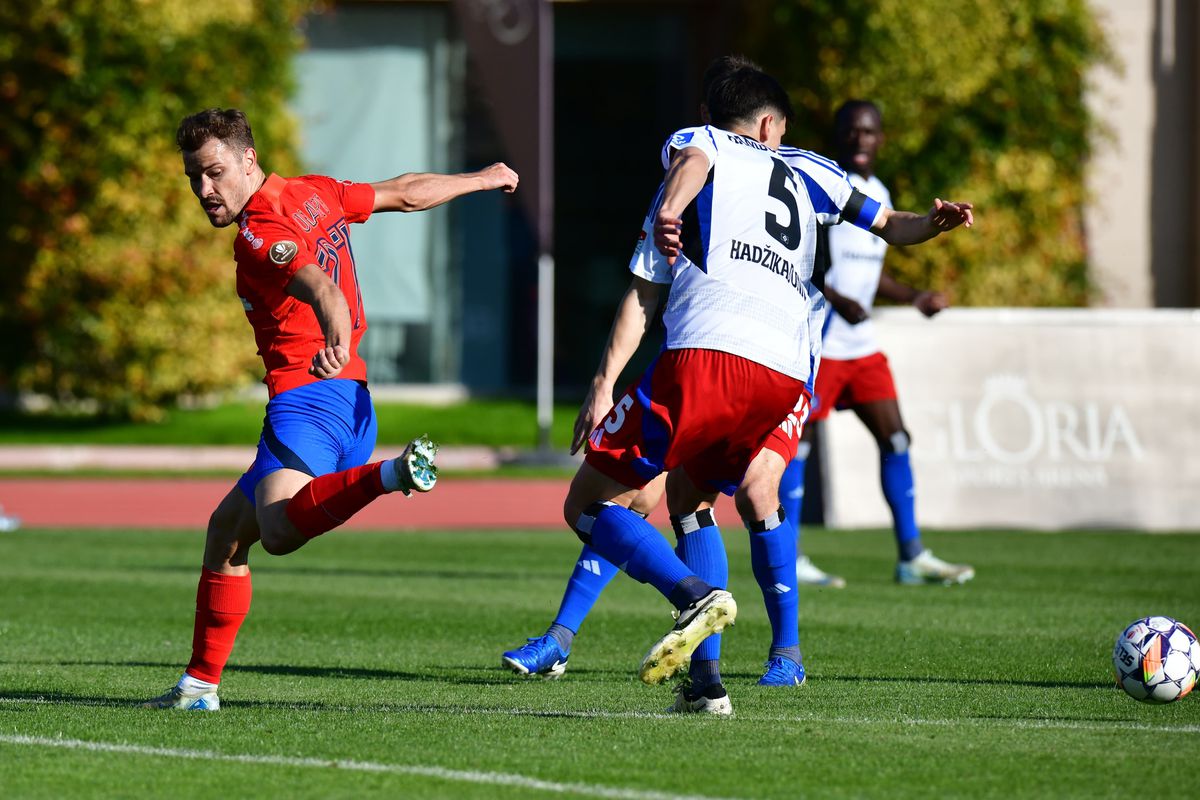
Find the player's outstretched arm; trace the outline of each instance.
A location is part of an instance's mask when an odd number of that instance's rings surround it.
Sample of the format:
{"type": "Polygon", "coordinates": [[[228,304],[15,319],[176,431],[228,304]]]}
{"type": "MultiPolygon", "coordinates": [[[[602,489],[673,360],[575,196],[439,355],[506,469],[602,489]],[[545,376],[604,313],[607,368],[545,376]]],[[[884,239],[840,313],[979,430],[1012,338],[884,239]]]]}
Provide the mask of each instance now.
{"type": "Polygon", "coordinates": [[[286,287],[289,295],[311,306],[326,340],[326,346],[314,355],[309,373],[321,379],[335,378],[349,361],[351,337],[351,321],[350,310],[343,293],[316,264],[308,264],[298,270],[286,287]]]}
{"type": "Polygon", "coordinates": [[[927,290],[921,290],[903,283],[890,276],[885,272],[881,272],[877,294],[895,302],[910,304],[917,308],[925,317],[930,317],[949,307],[949,300],[942,292],[927,290]]]}
{"type": "Polygon", "coordinates": [[[427,210],[469,193],[499,189],[509,194],[516,190],[519,180],[518,174],[503,163],[496,163],[480,171],[460,174],[409,173],[387,180],[371,184],[375,190],[374,211],[393,211],[410,212],[427,210]]]}
{"type": "Polygon", "coordinates": [[[576,419],[570,453],[576,453],[599,422],[612,408],[615,382],[639,345],[653,319],[661,297],[662,285],[634,276],[620,303],[596,373],[576,419]]]}
{"type": "Polygon", "coordinates": [[[654,242],[659,252],[666,256],[669,264],[673,265],[681,250],[682,213],[703,188],[711,165],[706,155],[698,148],[688,147],[681,150],[675,155],[665,178],[663,199],[654,224],[654,242]]]}
{"type": "Polygon", "coordinates": [[[907,245],[918,244],[962,225],[968,227],[973,225],[973,205],[968,202],[955,203],[935,199],[933,206],[928,214],[919,215],[912,212],[891,210],[885,208],[872,230],[891,245],[907,245]]]}

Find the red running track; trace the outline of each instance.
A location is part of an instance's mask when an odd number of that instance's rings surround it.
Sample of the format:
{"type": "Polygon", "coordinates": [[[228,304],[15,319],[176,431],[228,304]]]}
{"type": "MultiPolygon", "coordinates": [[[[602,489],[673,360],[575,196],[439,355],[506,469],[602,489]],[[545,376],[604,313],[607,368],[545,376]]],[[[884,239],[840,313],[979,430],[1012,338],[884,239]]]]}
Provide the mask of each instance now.
{"type": "MultiPolygon", "coordinates": [[[[0,504],[6,514],[19,517],[24,528],[205,529],[210,513],[235,483],[230,479],[75,479],[13,479],[0,479],[0,504]]],[[[444,478],[432,493],[407,498],[398,494],[380,497],[346,524],[344,528],[362,530],[460,529],[563,529],[562,505],[569,482],[565,479],[507,479],[444,478]]],[[[650,520],[657,525],[667,524],[666,512],[661,507],[650,520]]]]}

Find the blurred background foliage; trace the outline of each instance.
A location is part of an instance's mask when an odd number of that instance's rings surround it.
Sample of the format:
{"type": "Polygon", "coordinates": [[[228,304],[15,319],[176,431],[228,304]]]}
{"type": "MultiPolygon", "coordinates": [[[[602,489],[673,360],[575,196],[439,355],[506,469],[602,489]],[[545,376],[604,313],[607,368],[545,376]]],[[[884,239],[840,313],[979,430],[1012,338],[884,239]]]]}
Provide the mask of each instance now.
{"type": "Polygon", "coordinates": [[[296,169],[293,122],[287,111],[292,58],[301,44],[297,24],[309,4],[303,0],[94,0],[41,0],[0,4],[0,99],[8,109],[0,119],[0,235],[5,243],[6,290],[0,298],[2,389],[38,393],[68,407],[83,401],[107,414],[152,419],[171,401],[252,381],[261,371],[241,307],[234,296],[230,235],[214,235],[184,179],[173,135],[181,117],[203,108],[236,106],[248,111],[266,170],[290,174],[296,169]]]}
{"type": "Polygon", "coordinates": [[[741,49],[778,77],[790,91],[798,116],[784,141],[831,154],[832,112],[847,98],[873,99],[882,109],[886,139],[875,171],[891,191],[896,208],[924,212],[936,197],[975,202],[979,219],[972,233],[948,236],[934,247],[896,248],[888,258],[888,271],[905,282],[947,290],[957,304],[997,306],[1084,306],[1089,299],[1082,214],[1085,197],[1084,172],[1097,126],[1084,101],[1088,69],[1111,58],[1086,0],[1032,0],[1004,3],[984,0],[781,0],[769,3],[747,3],[741,49]]]}
{"type": "MultiPolygon", "coordinates": [[[[233,285],[230,235],[213,233],[188,189],[172,137],[180,117],[208,106],[240,106],[251,116],[265,168],[285,174],[297,173],[294,121],[287,109],[293,59],[302,44],[298,26],[313,0],[21,0],[0,4],[0,219],[7,289],[0,298],[0,391],[41,393],[68,408],[79,404],[122,417],[153,419],[180,397],[207,394],[254,380],[262,373],[233,285]]],[[[935,197],[973,200],[980,211],[977,229],[930,246],[894,251],[888,266],[903,281],[947,289],[959,305],[1085,305],[1089,298],[1082,221],[1084,171],[1096,126],[1084,102],[1085,75],[1109,56],[1086,0],[1031,0],[1019,3],[967,0],[779,0],[742,3],[737,48],[759,61],[792,90],[799,114],[787,142],[829,153],[832,111],[847,97],[871,98],[881,105],[887,137],[878,168],[898,207],[924,211],[935,197]]]]}

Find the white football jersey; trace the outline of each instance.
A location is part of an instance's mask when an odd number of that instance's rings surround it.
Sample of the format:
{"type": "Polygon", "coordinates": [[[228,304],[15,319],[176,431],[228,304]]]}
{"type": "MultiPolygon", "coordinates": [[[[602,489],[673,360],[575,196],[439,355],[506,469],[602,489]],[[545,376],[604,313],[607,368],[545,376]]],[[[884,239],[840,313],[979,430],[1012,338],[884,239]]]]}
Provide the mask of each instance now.
{"type": "MultiPolygon", "coordinates": [[[[876,296],[888,245],[882,238],[850,226],[840,225],[829,229],[830,267],[826,277],[826,285],[859,303],[869,314],[876,296]]],[[[826,358],[841,360],[858,359],[880,351],[873,324],[870,318],[853,326],[838,314],[831,311],[828,315],[823,336],[822,354],[826,358]]],[[[890,194],[882,182],[876,177],[865,178],[856,174],[850,174],[851,183],[863,193],[883,200],[887,207],[892,208],[890,194]]]]}
{"type": "MultiPolygon", "coordinates": [[[[790,166],[801,187],[797,213],[802,222],[799,246],[788,251],[779,240],[767,238],[758,251],[738,247],[737,253],[758,258],[761,268],[770,268],[766,261],[785,260],[792,263],[799,288],[795,290],[809,304],[802,324],[797,322],[786,332],[769,322],[771,342],[776,335],[793,335],[794,349],[761,346],[767,339],[759,338],[762,318],[754,320],[760,326],[752,328],[731,319],[721,332],[716,330],[718,319],[709,319],[707,335],[725,346],[682,344],[677,342],[694,340],[696,335],[672,337],[673,321],[678,325],[683,315],[678,310],[672,315],[673,299],[682,294],[677,279],[693,262],[680,257],[673,271],[653,245],[653,222],[663,194],[661,186],[642,227],[629,269],[647,280],[660,283],[674,283],[663,320],[668,330],[667,348],[702,346],[729,351],[811,383],[821,356],[821,329],[825,318],[824,299],[811,284],[816,238],[816,224],[832,225],[844,219],[869,230],[883,209],[878,202],[856,191],[836,162],[803,149],[784,147],[774,156],[790,166]]],[[[708,126],[680,130],[667,140],[662,149],[662,165],[667,168],[674,150],[689,146],[698,147],[707,153],[715,174],[718,149],[726,136],[736,143],[746,139],[708,126]]],[[[737,199],[730,203],[745,228],[753,229],[755,213],[761,218],[763,209],[752,201],[742,206],[737,199]]],[[[694,287],[700,283],[694,275],[687,280],[694,287]]],[[[754,141],[757,152],[771,152],[754,141]]],[[[734,246],[731,240],[728,255],[733,256],[734,246]]],[[[734,238],[744,246],[747,241],[734,238]]],[[[722,308],[733,308],[728,302],[722,308]]],[[[690,294],[682,299],[693,300],[690,294]]]]}
{"type": "Polygon", "coordinates": [[[811,282],[816,219],[800,178],[778,154],[755,140],[710,126],[681,130],[670,139],[673,148],[699,148],[710,164],[707,183],[683,214],[682,253],[672,268],[651,242],[653,221],[662,198],[662,188],[656,196],[630,267],[635,274],[652,281],[672,284],[664,315],[667,349],[713,349],[738,355],[805,382],[814,375],[819,349],[820,318],[813,320],[815,300],[811,282]]]}

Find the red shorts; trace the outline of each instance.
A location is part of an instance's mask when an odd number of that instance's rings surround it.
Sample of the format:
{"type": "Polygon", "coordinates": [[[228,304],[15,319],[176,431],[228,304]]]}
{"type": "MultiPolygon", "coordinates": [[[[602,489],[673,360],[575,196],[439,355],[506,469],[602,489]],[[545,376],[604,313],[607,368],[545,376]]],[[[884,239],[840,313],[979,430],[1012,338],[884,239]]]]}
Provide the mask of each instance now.
{"type": "Polygon", "coordinates": [[[664,350],[638,381],[631,385],[589,437],[586,463],[629,488],[641,488],[660,473],[681,466],[699,489],[732,493],[771,433],[797,404],[797,397],[806,392],[804,383],[749,360],[720,351],[697,349],[664,350]]]}
{"type": "Polygon", "coordinates": [[[846,360],[822,359],[815,384],[813,407],[810,419],[814,422],[824,419],[835,409],[842,409],[873,402],[898,398],[886,355],[880,352],[862,358],[846,360]]]}

